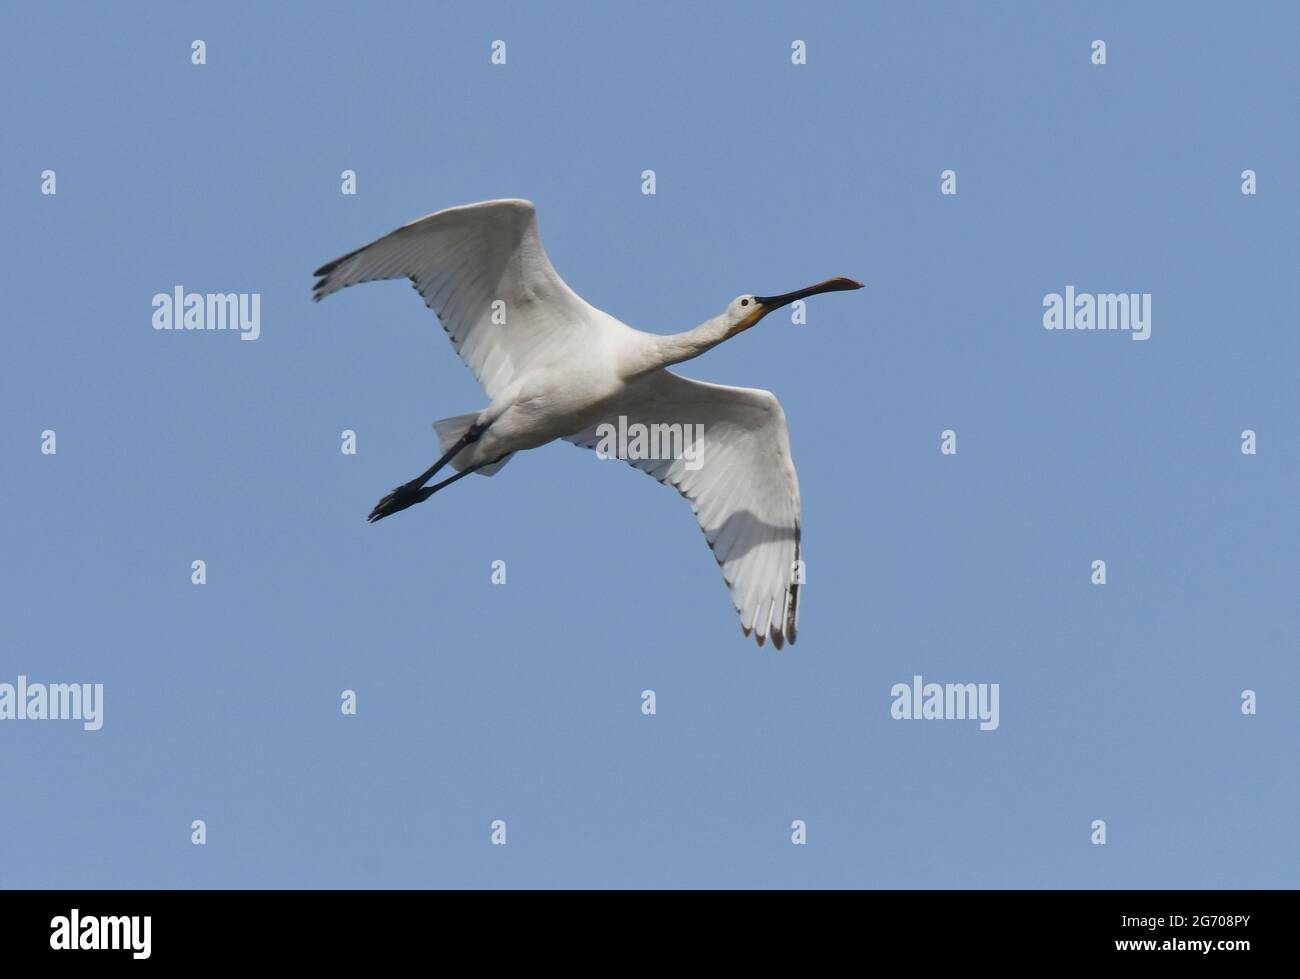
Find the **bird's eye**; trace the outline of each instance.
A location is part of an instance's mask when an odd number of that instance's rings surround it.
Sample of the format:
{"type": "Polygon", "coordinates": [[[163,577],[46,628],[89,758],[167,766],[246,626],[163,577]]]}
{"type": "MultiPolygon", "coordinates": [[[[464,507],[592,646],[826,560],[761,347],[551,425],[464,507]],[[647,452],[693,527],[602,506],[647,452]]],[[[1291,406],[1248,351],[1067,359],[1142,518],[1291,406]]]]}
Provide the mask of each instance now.
{"type": "Polygon", "coordinates": [[[741,304],[742,306],[746,306],[750,303],[748,299],[742,299],[741,304]]]}

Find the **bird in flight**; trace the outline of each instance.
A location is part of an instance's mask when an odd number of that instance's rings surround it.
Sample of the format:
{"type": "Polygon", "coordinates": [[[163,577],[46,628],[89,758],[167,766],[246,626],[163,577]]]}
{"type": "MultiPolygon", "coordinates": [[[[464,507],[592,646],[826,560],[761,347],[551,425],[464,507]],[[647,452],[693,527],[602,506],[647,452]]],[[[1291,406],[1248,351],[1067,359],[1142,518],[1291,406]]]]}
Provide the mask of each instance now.
{"type": "Polygon", "coordinates": [[[760,648],[770,636],[777,649],[796,641],[800,584],[800,496],[783,409],[770,391],[701,383],[666,369],[691,359],[758,323],[768,313],[815,294],[863,288],[860,282],[838,276],[795,291],[773,296],[740,295],[718,315],[687,332],[661,336],[636,330],[587,303],[566,285],[549,261],[540,238],[533,204],[524,200],[496,200],[445,209],[419,219],[315,270],[314,301],[348,286],[375,280],[407,277],[440,320],[455,349],[483,387],[490,402],[486,409],[434,422],[442,454],[422,475],[395,488],[377,503],[367,518],[375,522],[416,504],[470,473],[493,475],[517,452],[561,439],[596,450],[609,431],[676,425],[704,436],[689,459],[683,451],[662,458],[625,458],[631,465],[673,487],[688,500],[722,571],[746,636],[754,636],[760,648]],[[456,473],[434,484],[429,481],[447,465],[456,473]]]}

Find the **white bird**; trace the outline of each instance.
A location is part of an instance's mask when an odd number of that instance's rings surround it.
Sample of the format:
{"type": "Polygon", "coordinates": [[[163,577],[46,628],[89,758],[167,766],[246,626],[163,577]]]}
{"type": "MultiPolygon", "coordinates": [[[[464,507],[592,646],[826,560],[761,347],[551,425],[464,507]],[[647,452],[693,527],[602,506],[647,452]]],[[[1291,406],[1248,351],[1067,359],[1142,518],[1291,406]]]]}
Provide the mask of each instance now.
{"type": "Polygon", "coordinates": [[[753,634],[761,647],[769,635],[777,648],[796,640],[799,608],[801,500],[783,410],[771,392],[703,383],[670,372],[665,368],[691,359],[754,325],[771,311],[813,294],[862,288],[860,283],[842,276],[777,296],[738,295],[721,314],[686,332],[661,336],[636,330],[587,303],[565,284],[550,263],[539,236],[533,204],[523,200],[496,200],[445,209],[426,216],[317,269],[313,298],[317,301],[343,288],[366,281],[407,277],[441,321],[455,348],[485,390],[491,404],[479,411],[434,422],[443,454],[426,472],[383,497],[367,518],[374,522],[415,504],[469,473],[494,474],[517,452],[562,439],[587,448],[597,447],[604,426],[681,425],[705,435],[697,457],[629,458],[631,465],[676,488],[689,502],[722,571],[746,636],[753,634]],[[432,485],[424,485],[448,463],[457,474],[432,485]]]}

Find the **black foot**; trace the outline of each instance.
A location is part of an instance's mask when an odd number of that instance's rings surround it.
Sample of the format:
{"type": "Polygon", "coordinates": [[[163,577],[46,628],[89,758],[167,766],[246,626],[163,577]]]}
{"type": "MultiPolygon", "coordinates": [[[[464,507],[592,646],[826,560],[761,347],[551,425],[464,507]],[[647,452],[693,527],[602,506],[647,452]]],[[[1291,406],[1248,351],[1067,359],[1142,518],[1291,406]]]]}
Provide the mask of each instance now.
{"type": "Polygon", "coordinates": [[[433,491],[433,487],[417,487],[410,484],[403,484],[392,491],[380,500],[373,508],[367,519],[372,523],[405,509],[428,498],[433,491]]]}

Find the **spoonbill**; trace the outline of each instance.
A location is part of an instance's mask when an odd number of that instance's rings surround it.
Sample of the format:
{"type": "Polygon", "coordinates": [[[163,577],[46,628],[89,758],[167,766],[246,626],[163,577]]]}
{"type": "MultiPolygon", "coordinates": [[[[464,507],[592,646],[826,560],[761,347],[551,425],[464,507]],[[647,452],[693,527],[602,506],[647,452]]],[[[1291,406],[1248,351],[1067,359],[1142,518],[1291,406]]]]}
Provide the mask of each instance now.
{"type": "Polygon", "coordinates": [[[597,449],[606,425],[625,431],[632,426],[675,426],[704,435],[693,457],[626,458],[636,468],[673,487],[688,500],[722,571],[746,637],[753,635],[761,648],[769,635],[777,649],[796,641],[801,581],[800,546],[801,503],[784,411],[769,391],[704,383],[670,372],[667,367],[692,359],[758,323],[764,316],[795,301],[824,292],[862,289],[861,283],[841,275],[779,296],[737,295],[722,312],[689,331],[665,336],[638,331],[588,304],[565,284],[549,261],[539,235],[534,206],[526,200],[505,199],[453,207],[427,215],[317,269],[313,297],[317,301],[347,286],[375,280],[407,277],[440,320],[458,354],[475,375],[490,401],[487,408],[434,422],[442,454],[425,472],[382,497],[367,517],[372,523],[408,508],[470,473],[493,475],[517,452],[560,439],[597,449]],[[456,473],[426,486],[448,464],[456,473]]]}

